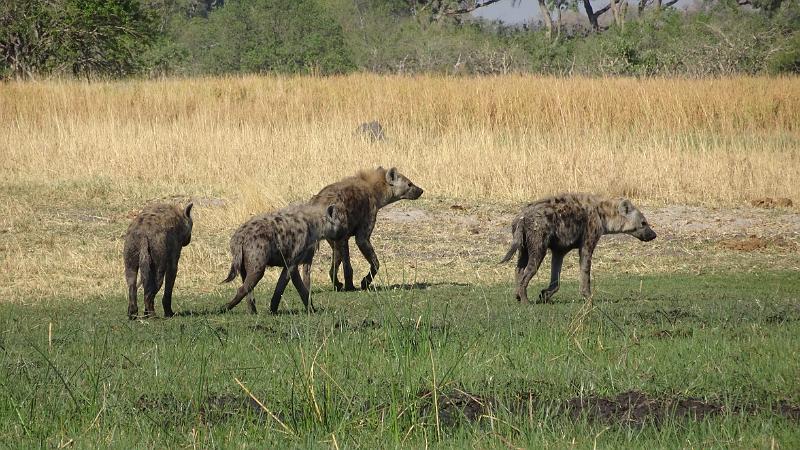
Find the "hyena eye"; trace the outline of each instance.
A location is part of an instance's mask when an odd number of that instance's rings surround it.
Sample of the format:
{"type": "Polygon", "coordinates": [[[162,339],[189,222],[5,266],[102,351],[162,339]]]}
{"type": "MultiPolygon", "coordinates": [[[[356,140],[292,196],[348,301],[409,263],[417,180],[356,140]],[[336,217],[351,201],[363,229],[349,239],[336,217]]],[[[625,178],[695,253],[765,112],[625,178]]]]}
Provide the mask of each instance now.
{"type": "Polygon", "coordinates": [[[649,224],[645,221],[643,221],[641,225],[643,227],[647,227],[648,225],[649,224]]]}

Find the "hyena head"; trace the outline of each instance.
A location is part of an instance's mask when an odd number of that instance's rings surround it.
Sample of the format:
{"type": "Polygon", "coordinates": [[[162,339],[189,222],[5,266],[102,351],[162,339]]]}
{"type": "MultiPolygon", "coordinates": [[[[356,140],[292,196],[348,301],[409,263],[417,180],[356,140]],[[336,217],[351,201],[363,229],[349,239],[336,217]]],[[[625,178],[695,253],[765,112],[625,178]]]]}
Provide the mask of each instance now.
{"type": "Polygon", "coordinates": [[[323,238],[335,241],[343,239],[346,235],[348,231],[343,222],[339,214],[338,208],[333,203],[326,208],[325,217],[321,234],[323,238]]]}
{"type": "Polygon", "coordinates": [[[388,203],[403,199],[416,200],[422,195],[424,191],[399,172],[395,167],[393,167],[386,171],[385,177],[390,193],[390,200],[388,203]]]}
{"type": "Polygon", "coordinates": [[[628,234],[642,241],[646,242],[655,239],[657,235],[652,229],[643,214],[634,206],[630,200],[623,198],[615,200],[617,211],[617,217],[615,229],[609,231],[628,234]]]}
{"type": "Polygon", "coordinates": [[[193,207],[193,203],[190,202],[185,208],[182,214],[181,220],[179,226],[180,230],[180,234],[182,237],[182,246],[186,246],[190,244],[191,240],[191,236],[193,225],[193,220],[191,215],[191,211],[193,207]]]}

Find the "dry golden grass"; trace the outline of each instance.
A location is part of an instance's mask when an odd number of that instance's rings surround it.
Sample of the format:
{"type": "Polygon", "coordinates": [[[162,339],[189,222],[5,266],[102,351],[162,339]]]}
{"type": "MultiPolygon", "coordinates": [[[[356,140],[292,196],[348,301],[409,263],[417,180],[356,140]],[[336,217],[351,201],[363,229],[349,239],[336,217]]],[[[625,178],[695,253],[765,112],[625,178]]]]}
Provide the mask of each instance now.
{"type": "MultiPolygon", "coordinates": [[[[351,76],[335,78],[260,77],[94,83],[71,82],[9,83],[0,85],[0,215],[0,295],[4,300],[122,294],[121,237],[132,213],[144,203],[157,198],[199,199],[195,238],[181,264],[178,289],[188,285],[200,292],[230,291],[215,285],[227,269],[227,239],[232,229],[251,214],[309,197],[323,186],[366,166],[394,165],[426,189],[426,200],[459,199],[508,205],[560,191],[575,190],[630,196],[644,205],[693,204],[728,207],[762,196],[800,198],[800,78],[744,78],[705,80],[566,79],[522,76],[465,78],[351,76]],[[375,119],[384,123],[388,141],[374,145],[353,134],[358,123],[375,119]]],[[[464,274],[477,272],[464,266],[464,274]]]]}

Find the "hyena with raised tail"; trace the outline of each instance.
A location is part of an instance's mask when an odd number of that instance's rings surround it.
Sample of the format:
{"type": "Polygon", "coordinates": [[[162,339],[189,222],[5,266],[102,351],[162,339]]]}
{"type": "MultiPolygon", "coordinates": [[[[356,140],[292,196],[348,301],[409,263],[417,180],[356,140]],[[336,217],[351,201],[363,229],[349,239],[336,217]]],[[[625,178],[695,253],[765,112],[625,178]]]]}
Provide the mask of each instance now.
{"type": "Polygon", "coordinates": [[[310,277],[308,284],[304,283],[298,270],[298,265],[311,263],[319,241],[323,239],[341,239],[345,232],[334,204],[324,206],[306,204],[302,205],[292,205],[277,211],[253,217],[239,227],[230,240],[230,249],[232,256],[232,262],[228,276],[223,282],[230,282],[239,274],[243,283],[231,301],[221,308],[222,312],[228,311],[237,305],[247,295],[249,308],[252,314],[257,313],[253,289],[263,276],[267,266],[282,268],[270,305],[270,312],[276,313],[283,293],[290,279],[297,290],[307,311],[315,311],[309,295],[310,277]]]}
{"type": "Polygon", "coordinates": [[[190,243],[193,224],[191,213],[193,204],[189,203],[185,208],[169,204],[156,204],[145,207],[134,219],[130,225],[125,236],[124,249],[125,276],[128,289],[128,319],[135,319],[138,313],[137,296],[137,272],[141,277],[141,283],[144,291],[145,317],[154,316],[154,298],[164,282],[165,283],[162,303],[165,317],[170,317],[174,315],[172,308],[172,294],[182,248],[190,243]]]}
{"type": "Polygon", "coordinates": [[[590,272],[593,252],[602,235],[624,233],[646,242],[655,239],[656,235],[641,212],[626,198],[604,198],[596,195],[576,193],[566,193],[539,200],[524,207],[514,220],[512,226],[513,241],[511,247],[501,262],[508,262],[515,253],[519,252],[515,279],[517,300],[528,304],[527,286],[537,271],[549,248],[552,254],[550,286],[540,292],[539,299],[546,303],[559,289],[561,267],[565,254],[574,249],[579,249],[581,293],[586,299],[591,299],[590,272]]]}

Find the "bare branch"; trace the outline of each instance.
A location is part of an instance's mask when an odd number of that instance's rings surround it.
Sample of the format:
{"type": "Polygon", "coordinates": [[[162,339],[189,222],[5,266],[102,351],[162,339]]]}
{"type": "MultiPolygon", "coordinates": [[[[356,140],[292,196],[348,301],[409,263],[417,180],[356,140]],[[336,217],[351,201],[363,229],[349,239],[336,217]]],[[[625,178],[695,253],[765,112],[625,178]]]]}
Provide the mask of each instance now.
{"type": "Polygon", "coordinates": [[[609,4],[604,7],[594,12],[594,15],[598,17],[606,12],[611,8],[611,4],[609,4]]]}
{"type": "Polygon", "coordinates": [[[467,13],[471,12],[475,10],[498,2],[503,0],[487,0],[482,3],[478,3],[477,1],[471,6],[468,4],[465,6],[458,9],[445,11],[441,13],[444,15],[455,15],[467,13]]]}

